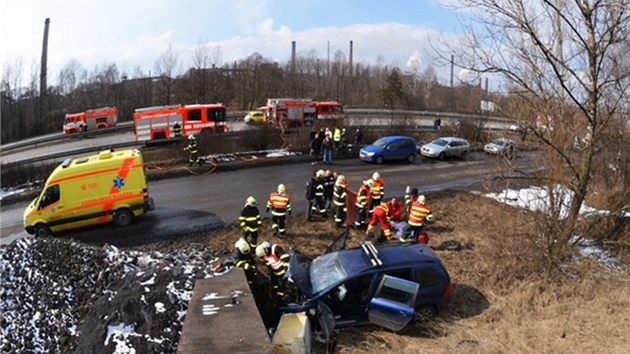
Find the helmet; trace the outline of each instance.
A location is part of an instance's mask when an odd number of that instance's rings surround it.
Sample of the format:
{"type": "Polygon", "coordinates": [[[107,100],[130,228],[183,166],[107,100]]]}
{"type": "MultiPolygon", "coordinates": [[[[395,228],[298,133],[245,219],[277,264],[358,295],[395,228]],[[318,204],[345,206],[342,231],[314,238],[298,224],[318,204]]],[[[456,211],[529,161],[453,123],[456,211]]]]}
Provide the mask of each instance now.
{"type": "Polygon", "coordinates": [[[278,193],[284,193],[286,190],[286,188],[284,184],[279,184],[277,189],[278,191],[278,193]]]}
{"type": "Polygon", "coordinates": [[[325,171],[323,170],[319,170],[316,172],[316,176],[319,177],[324,177],[325,175],[325,171]]]}
{"type": "Polygon", "coordinates": [[[369,187],[371,187],[369,188],[373,187],[374,183],[374,180],[370,179],[369,179],[365,181],[364,180],[364,184],[369,187]]]}
{"type": "Polygon", "coordinates": [[[339,175],[336,180],[337,185],[338,184],[342,184],[346,182],[346,179],[344,175],[339,175]]]}
{"type": "Polygon", "coordinates": [[[254,197],[250,196],[251,197],[248,197],[246,201],[246,205],[257,205],[258,203],[254,197]]]}
{"type": "Polygon", "coordinates": [[[410,195],[417,196],[418,194],[418,189],[414,187],[414,188],[411,189],[410,194],[410,195]]]}
{"type": "Polygon", "coordinates": [[[192,133],[188,135],[188,139],[191,140],[195,140],[195,137],[192,133]]]}
{"type": "Polygon", "coordinates": [[[417,199],[418,202],[422,204],[425,204],[426,200],[426,197],[423,195],[419,195],[417,199]]]}
{"type": "Polygon", "coordinates": [[[235,244],[235,248],[237,248],[241,254],[248,254],[251,252],[251,248],[249,244],[244,238],[240,238],[235,244]]]}
{"type": "Polygon", "coordinates": [[[380,174],[378,172],[374,172],[372,176],[372,179],[375,180],[379,180],[380,178],[380,174]]]}
{"type": "Polygon", "coordinates": [[[256,247],[256,255],[261,258],[265,256],[266,256],[268,251],[271,247],[270,243],[268,241],[264,241],[256,247]]]}
{"type": "Polygon", "coordinates": [[[326,170],[325,173],[326,176],[331,176],[332,175],[332,171],[328,170],[326,170]]]}

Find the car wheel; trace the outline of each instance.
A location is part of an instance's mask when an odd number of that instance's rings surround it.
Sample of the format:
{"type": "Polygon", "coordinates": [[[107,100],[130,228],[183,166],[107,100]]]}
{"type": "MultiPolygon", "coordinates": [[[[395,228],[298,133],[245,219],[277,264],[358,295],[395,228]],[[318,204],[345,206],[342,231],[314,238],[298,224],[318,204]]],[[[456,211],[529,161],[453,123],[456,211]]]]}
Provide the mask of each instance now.
{"type": "Polygon", "coordinates": [[[466,161],[468,157],[468,151],[464,151],[463,153],[462,151],[461,158],[462,160],[466,161]]]}
{"type": "Polygon", "coordinates": [[[444,160],[445,158],[445,154],[446,153],[443,152],[439,153],[438,158],[440,160],[444,160]]]}
{"type": "Polygon", "coordinates": [[[406,159],[408,163],[413,163],[413,162],[415,159],[415,155],[413,154],[409,154],[406,159]]]}
{"type": "Polygon", "coordinates": [[[385,161],[384,160],[383,156],[377,156],[375,160],[376,164],[381,164],[385,161]]]}
{"type": "Polygon", "coordinates": [[[115,224],[121,227],[128,226],[132,221],[132,217],[133,219],[132,213],[127,209],[120,209],[115,212],[114,216],[114,220],[115,224]]]}
{"type": "Polygon", "coordinates": [[[415,309],[414,318],[415,322],[426,322],[434,319],[437,315],[437,311],[435,307],[431,305],[424,305],[415,309]]]}
{"type": "Polygon", "coordinates": [[[51,232],[48,226],[44,224],[37,224],[34,228],[34,236],[37,237],[42,237],[40,238],[49,237],[51,234],[51,232]]]}

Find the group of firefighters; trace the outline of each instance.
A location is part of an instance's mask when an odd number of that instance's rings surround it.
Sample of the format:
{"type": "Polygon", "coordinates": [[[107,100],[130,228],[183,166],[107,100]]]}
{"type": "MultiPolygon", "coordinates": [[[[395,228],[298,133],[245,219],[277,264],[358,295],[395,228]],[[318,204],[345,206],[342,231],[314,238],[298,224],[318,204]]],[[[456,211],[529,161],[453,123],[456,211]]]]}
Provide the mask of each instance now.
{"type": "MultiPolygon", "coordinates": [[[[376,240],[382,242],[393,238],[392,229],[397,229],[398,239],[402,242],[416,242],[429,243],[429,238],[423,230],[424,223],[433,221],[431,209],[426,203],[426,197],[419,194],[417,188],[406,188],[404,206],[395,198],[384,200],[384,180],[376,171],[370,178],[364,181],[358,191],[354,202],[357,212],[357,219],[352,226],[357,230],[364,231],[366,241],[375,238],[379,227],[382,233],[376,240]]],[[[285,294],[284,276],[289,266],[289,254],[279,245],[264,241],[258,244],[258,237],[263,223],[257,200],[250,195],[246,200],[239,217],[239,225],[244,233],[235,244],[235,265],[244,269],[248,283],[255,290],[258,272],[254,255],[263,261],[269,270],[271,286],[271,293],[274,298],[274,304],[279,305],[285,294]]],[[[329,210],[334,210],[334,222],[337,227],[347,226],[346,221],[348,213],[349,196],[346,176],[329,171],[319,170],[313,174],[307,184],[306,192],[307,206],[306,217],[307,221],[313,221],[313,213],[325,219],[329,210]]],[[[290,197],[284,184],[279,184],[275,192],[270,193],[266,206],[266,212],[271,214],[273,235],[286,236],[286,217],[292,213],[290,197]]]]}

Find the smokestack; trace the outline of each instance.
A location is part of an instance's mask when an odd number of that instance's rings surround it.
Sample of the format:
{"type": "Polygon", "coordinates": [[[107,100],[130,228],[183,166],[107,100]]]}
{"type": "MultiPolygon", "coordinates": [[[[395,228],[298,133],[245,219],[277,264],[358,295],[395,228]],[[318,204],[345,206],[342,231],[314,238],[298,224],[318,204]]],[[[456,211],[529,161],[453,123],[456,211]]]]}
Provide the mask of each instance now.
{"type": "Polygon", "coordinates": [[[48,38],[50,19],[46,18],[45,22],[45,26],[43,39],[42,54],[41,63],[40,86],[40,118],[41,120],[46,109],[45,105],[47,93],[47,60],[48,42],[48,38]]]}
{"type": "Polygon", "coordinates": [[[353,72],[353,42],[351,39],[350,43],[349,56],[349,76],[352,76],[353,72]]]}
{"type": "Polygon", "coordinates": [[[327,44],[327,75],[329,78],[330,74],[330,41],[328,41],[327,44]]]}
{"type": "Polygon", "coordinates": [[[294,73],[295,73],[296,61],[296,42],[294,41],[292,41],[291,61],[291,72],[294,73]]]}
{"type": "Polygon", "coordinates": [[[454,55],[451,55],[451,63],[450,80],[450,85],[451,89],[453,87],[454,75],[454,55]]]}

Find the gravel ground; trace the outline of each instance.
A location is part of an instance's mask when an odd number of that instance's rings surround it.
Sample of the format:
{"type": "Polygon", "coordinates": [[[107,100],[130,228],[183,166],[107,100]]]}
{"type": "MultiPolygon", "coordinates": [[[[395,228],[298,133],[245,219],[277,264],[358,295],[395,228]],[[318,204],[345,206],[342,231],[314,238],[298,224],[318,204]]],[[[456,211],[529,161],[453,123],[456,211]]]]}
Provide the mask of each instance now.
{"type": "Polygon", "coordinates": [[[0,311],[2,315],[0,322],[0,349],[2,353],[175,353],[193,286],[196,279],[215,276],[211,268],[226,254],[215,254],[204,244],[191,244],[173,249],[123,251],[109,245],[93,246],[56,238],[40,239],[26,238],[0,248],[0,311]]]}

